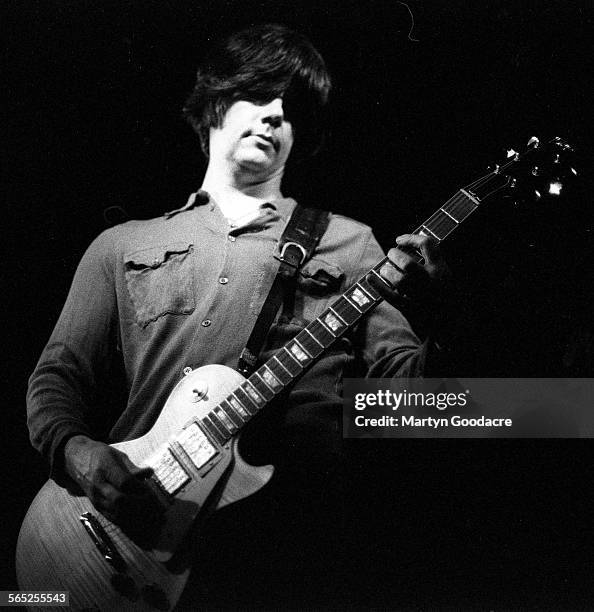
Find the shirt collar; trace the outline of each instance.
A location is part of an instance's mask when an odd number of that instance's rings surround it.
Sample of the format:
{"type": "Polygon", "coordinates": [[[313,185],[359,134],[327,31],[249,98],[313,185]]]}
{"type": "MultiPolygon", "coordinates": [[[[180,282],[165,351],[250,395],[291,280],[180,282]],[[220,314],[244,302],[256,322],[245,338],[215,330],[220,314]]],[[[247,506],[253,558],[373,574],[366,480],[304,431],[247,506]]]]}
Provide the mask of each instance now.
{"type": "Polygon", "coordinates": [[[197,192],[191,193],[185,205],[181,207],[165,213],[164,218],[169,219],[179,213],[187,211],[195,207],[206,204],[210,201],[210,195],[205,191],[200,189],[197,192]]]}
{"type": "MultiPolygon", "coordinates": [[[[196,192],[190,194],[185,205],[181,207],[165,213],[164,216],[167,220],[180,213],[190,210],[195,207],[209,204],[211,210],[214,210],[215,204],[207,191],[201,189],[196,192]]],[[[282,220],[288,221],[296,205],[296,201],[291,198],[283,198],[262,204],[260,208],[265,209],[267,208],[277,212],[282,220]]]]}

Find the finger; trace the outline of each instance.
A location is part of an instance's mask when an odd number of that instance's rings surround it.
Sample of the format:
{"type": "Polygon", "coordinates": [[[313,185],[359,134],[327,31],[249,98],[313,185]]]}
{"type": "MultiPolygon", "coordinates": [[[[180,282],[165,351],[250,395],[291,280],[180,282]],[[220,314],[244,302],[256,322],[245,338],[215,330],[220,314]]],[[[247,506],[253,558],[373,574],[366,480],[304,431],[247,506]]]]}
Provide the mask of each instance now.
{"type": "Polygon", "coordinates": [[[400,289],[396,285],[400,284],[394,281],[393,285],[391,280],[389,286],[375,275],[368,275],[367,280],[370,285],[380,294],[383,299],[397,308],[402,310],[408,301],[406,297],[400,293],[400,289]]]}
{"type": "Polygon", "coordinates": [[[374,274],[368,274],[366,278],[367,282],[375,289],[379,292],[382,297],[386,298],[388,294],[394,293],[395,287],[397,283],[390,280],[386,279],[383,273],[380,278],[374,274]]]}
{"type": "Polygon", "coordinates": [[[388,253],[388,257],[389,261],[380,269],[380,275],[384,278],[394,287],[398,287],[405,277],[415,277],[424,273],[423,267],[415,261],[411,256],[397,248],[392,248],[388,253]]]}
{"type": "Polygon", "coordinates": [[[431,279],[425,267],[417,266],[405,275],[397,286],[400,293],[414,300],[425,299],[430,292],[431,284],[431,279]]]}
{"type": "Polygon", "coordinates": [[[118,489],[108,482],[103,482],[99,485],[93,487],[92,497],[91,500],[97,509],[101,511],[108,518],[114,522],[119,523],[119,506],[118,499],[122,494],[118,489]]]}
{"type": "Polygon", "coordinates": [[[105,478],[119,490],[126,492],[137,494],[149,494],[150,490],[144,480],[153,474],[153,470],[149,468],[140,468],[134,465],[126,455],[112,448],[114,452],[109,463],[106,467],[105,478]]]}
{"type": "Polygon", "coordinates": [[[164,510],[153,496],[126,494],[109,483],[105,483],[97,490],[94,505],[113,522],[128,529],[137,525],[147,528],[155,528],[162,524],[164,510]]]}
{"type": "Polygon", "coordinates": [[[129,507],[137,514],[147,512],[147,517],[154,516],[159,516],[163,513],[163,508],[157,499],[154,492],[146,481],[154,472],[152,468],[141,468],[133,464],[128,457],[123,453],[117,450],[118,454],[117,459],[123,467],[121,472],[124,476],[120,482],[118,488],[123,495],[119,500],[124,508],[129,507]]]}
{"type": "Polygon", "coordinates": [[[399,282],[381,280],[385,277],[382,274],[381,278],[374,275],[368,275],[367,280],[372,287],[385,299],[389,301],[400,298],[399,290],[397,286],[399,282]]]}
{"type": "Polygon", "coordinates": [[[421,254],[426,261],[437,263],[443,258],[439,246],[439,242],[435,237],[418,234],[405,234],[397,237],[396,240],[397,247],[408,248],[413,248],[419,250],[421,254]]]}
{"type": "Polygon", "coordinates": [[[119,462],[127,472],[133,475],[142,479],[149,477],[153,472],[152,468],[146,467],[140,467],[133,463],[127,455],[123,452],[117,449],[113,449],[117,455],[116,455],[119,462]]]}
{"type": "Polygon", "coordinates": [[[406,274],[419,265],[415,260],[413,256],[401,249],[396,247],[397,248],[391,248],[388,252],[388,257],[392,263],[398,268],[399,268],[401,273],[406,274]]]}

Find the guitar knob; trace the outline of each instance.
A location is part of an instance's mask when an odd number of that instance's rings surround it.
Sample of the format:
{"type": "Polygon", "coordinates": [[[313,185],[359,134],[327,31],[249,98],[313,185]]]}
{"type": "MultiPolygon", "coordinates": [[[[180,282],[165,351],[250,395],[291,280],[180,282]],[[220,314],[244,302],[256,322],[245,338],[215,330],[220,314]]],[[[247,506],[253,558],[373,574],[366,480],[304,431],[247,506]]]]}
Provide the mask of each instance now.
{"type": "Polygon", "coordinates": [[[533,176],[539,176],[540,174],[540,168],[537,166],[533,166],[531,172],[533,176]]]}

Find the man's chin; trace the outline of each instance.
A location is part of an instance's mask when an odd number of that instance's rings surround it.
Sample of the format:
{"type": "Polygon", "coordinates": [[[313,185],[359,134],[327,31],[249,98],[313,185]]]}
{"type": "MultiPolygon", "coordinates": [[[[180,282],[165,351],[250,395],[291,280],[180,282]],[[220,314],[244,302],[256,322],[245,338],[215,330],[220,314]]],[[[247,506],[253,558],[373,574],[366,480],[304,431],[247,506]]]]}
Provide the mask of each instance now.
{"type": "Polygon", "coordinates": [[[243,157],[237,162],[242,171],[251,173],[252,174],[265,174],[271,172],[273,169],[273,164],[269,157],[265,155],[255,155],[243,157]]]}

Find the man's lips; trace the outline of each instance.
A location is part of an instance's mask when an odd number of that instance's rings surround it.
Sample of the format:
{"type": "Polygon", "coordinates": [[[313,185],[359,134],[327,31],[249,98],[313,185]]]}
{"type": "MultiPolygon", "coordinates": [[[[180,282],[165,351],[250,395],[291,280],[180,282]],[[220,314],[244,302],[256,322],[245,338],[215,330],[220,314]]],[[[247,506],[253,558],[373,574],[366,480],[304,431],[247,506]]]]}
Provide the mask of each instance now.
{"type": "Polygon", "coordinates": [[[257,143],[262,144],[265,148],[272,147],[276,150],[277,148],[277,144],[273,137],[265,134],[257,134],[249,133],[245,136],[255,138],[257,143]]]}

